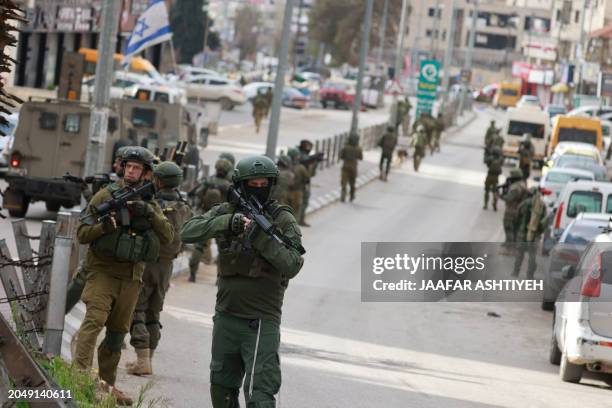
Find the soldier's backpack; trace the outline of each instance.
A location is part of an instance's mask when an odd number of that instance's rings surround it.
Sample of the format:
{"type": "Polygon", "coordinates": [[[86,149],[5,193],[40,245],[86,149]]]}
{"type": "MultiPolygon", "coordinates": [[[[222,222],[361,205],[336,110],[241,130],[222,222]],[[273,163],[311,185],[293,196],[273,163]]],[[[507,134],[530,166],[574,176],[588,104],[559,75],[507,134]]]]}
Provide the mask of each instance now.
{"type": "Polygon", "coordinates": [[[201,195],[200,206],[204,211],[207,211],[214,206],[225,201],[226,201],[227,193],[230,184],[227,180],[223,180],[213,176],[207,179],[201,188],[200,197],[201,195]]]}

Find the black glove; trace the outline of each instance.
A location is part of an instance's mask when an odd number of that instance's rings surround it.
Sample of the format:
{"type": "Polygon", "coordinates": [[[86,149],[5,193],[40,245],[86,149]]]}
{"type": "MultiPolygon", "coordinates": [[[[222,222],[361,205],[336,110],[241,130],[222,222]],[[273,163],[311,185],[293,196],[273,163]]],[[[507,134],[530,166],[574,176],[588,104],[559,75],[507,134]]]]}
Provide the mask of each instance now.
{"type": "Polygon", "coordinates": [[[242,233],[244,231],[245,227],[245,218],[244,214],[237,212],[232,215],[232,216],[230,220],[229,227],[229,229],[233,234],[238,235],[242,233]]]}
{"type": "Polygon", "coordinates": [[[117,228],[117,224],[115,218],[111,215],[112,216],[105,217],[102,222],[102,227],[105,234],[108,234],[113,232],[117,228]]]}
{"type": "Polygon", "coordinates": [[[154,213],[153,208],[147,203],[143,201],[135,201],[128,203],[128,208],[132,216],[139,217],[151,217],[154,213]]]}

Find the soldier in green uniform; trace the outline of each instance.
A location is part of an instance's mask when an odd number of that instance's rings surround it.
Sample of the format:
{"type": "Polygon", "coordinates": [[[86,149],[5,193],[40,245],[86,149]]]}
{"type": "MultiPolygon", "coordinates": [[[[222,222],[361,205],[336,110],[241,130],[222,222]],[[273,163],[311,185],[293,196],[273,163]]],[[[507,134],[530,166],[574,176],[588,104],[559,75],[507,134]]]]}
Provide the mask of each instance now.
{"type": "Polygon", "coordinates": [[[161,336],[160,312],[162,311],[165,296],[171,278],[173,261],[182,250],[182,243],[180,239],[180,229],[185,221],[192,217],[192,212],[190,208],[183,200],[177,190],[183,179],[183,170],[173,162],[165,161],[156,166],[154,170],[154,178],[156,186],[156,195],[155,199],[172,226],[174,238],[170,244],[161,246],[158,261],[147,263],[143,275],[143,283],[135,309],[130,330],[130,343],[135,349],[137,360],[127,365],[127,373],[135,375],[152,375],[152,358],[161,336]]]}
{"type": "Polygon", "coordinates": [[[339,158],[343,161],[341,172],[341,201],[345,203],[346,195],[346,188],[348,183],[350,189],[350,202],[354,201],[355,197],[355,187],[358,171],[358,161],[363,159],[363,153],[362,149],[359,145],[359,137],[356,133],[352,133],[349,137],[345,146],[341,149],[339,158]]]}
{"type": "Polygon", "coordinates": [[[153,154],[146,149],[134,147],[126,151],[122,164],[124,174],[123,178],[99,191],[91,200],[79,225],[77,235],[79,243],[89,245],[84,267],[88,270],[88,279],[81,297],[86,306],[86,314],[79,330],[75,362],[78,369],[87,370],[91,368],[97,338],[102,328],[106,326],[106,334],[98,350],[99,377],[112,388],[111,393],[121,405],[131,405],[132,401],[127,395],[115,388],[116,370],[120,359],[123,340],[130,327],[132,316],[140,291],[145,262],[157,260],[160,245],[166,245],[173,240],[172,226],[154,200],[135,199],[117,214],[112,214],[97,223],[94,207],[109,200],[126,189],[138,187],[151,177],[153,154]]]}
{"type": "Polygon", "coordinates": [[[440,145],[441,135],[445,128],[444,119],[443,121],[442,114],[438,113],[437,117],[432,120],[433,126],[432,134],[432,138],[431,153],[440,152],[440,145]]]}
{"type": "Polygon", "coordinates": [[[259,133],[262,121],[266,117],[267,101],[266,96],[262,93],[258,93],[254,98],[252,102],[253,108],[252,114],[255,122],[256,129],[256,133],[259,133]]]}
{"type": "Polygon", "coordinates": [[[489,148],[491,147],[492,139],[497,130],[495,120],[491,120],[490,122],[490,126],[487,128],[485,136],[484,143],[485,147],[489,148]]]}
{"type": "Polygon", "coordinates": [[[293,166],[291,158],[285,155],[281,155],[278,159],[277,166],[279,170],[279,175],[277,179],[277,182],[272,191],[272,199],[284,205],[290,205],[289,195],[290,191],[294,186],[296,176],[293,170],[293,166]]]}
{"type": "Polygon", "coordinates": [[[268,116],[272,105],[273,99],[273,92],[271,87],[269,88],[268,88],[265,94],[265,102],[266,100],[265,108],[265,112],[264,117],[268,116]]]}
{"type": "Polygon", "coordinates": [[[485,210],[488,208],[489,194],[493,196],[492,202],[493,210],[497,212],[497,198],[498,200],[497,188],[499,181],[499,176],[502,172],[503,160],[500,149],[496,147],[491,150],[491,152],[485,160],[488,169],[485,183],[484,204],[483,209],[485,210]]]}
{"type": "Polygon", "coordinates": [[[308,171],[308,178],[304,185],[304,188],[302,202],[299,213],[296,212],[299,226],[310,227],[310,225],[305,222],[305,214],[308,207],[311,193],[311,185],[310,180],[315,177],[318,163],[311,155],[313,144],[310,140],[303,139],[298,146],[299,159],[308,171]]]}
{"type": "Polygon", "coordinates": [[[536,260],[536,256],[539,239],[546,227],[546,206],[542,199],[540,191],[537,187],[533,187],[526,196],[519,206],[517,216],[518,229],[517,234],[517,248],[515,261],[512,276],[518,276],[525,256],[525,252],[528,252],[528,259],[527,278],[532,280],[537,266],[536,260]]]}
{"type": "Polygon", "coordinates": [[[300,214],[302,210],[302,206],[304,205],[304,193],[306,189],[306,186],[310,184],[310,174],[306,167],[301,163],[299,150],[295,148],[289,148],[287,154],[292,159],[292,169],[295,176],[293,186],[289,188],[288,198],[289,202],[288,204],[293,210],[295,214],[300,214]]]}
{"type": "Polygon", "coordinates": [[[388,126],[386,131],[383,135],[379,141],[378,146],[382,148],[379,164],[380,175],[379,176],[380,180],[387,181],[393,155],[394,150],[397,144],[397,135],[394,130],[394,126],[388,126]]]}
{"type": "Polygon", "coordinates": [[[427,140],[424,125],[419,125],[411,140],[411,145],[414,149],[413,154],[413,166],[415,171],[418,171],[422,159],[425,155],[425,151],[427,144],[427,140]]]}
{"type": "Polygon", "coordinates": [[[410,112],[412,107],[407,96],[405,98],[402,104],[402,111],[401,121],[402,133],[404,137],[408,137],[410,132],[410,126],[409,128],[410,120],[410,112]]]}
{"type": "Polygon", "coordinates": [[[524,136],[523,141],[519,145],[518,151],[519,159],[519,167],[523,173],[523,177],[526,181],[529,178],[532,162],[535,151],[534,145],[531,141],[531,134],[527,133],[524,136]]]}
{"type": "Polygon", "coordinates": [[[508,249],[512,248],[517,241],[516,238],[518,226],[518,208],[527,193],[527,189],[522,172],[518,167],[511,170],[510,175],[511,183],[507,191],[501,195],[501,199],[505,202],[505,210],[503,218],[503,223],[506,239],[503,245],[508,249]]]}
{"type": "Polygon", "coordinates": [[[278,170],[272,161],[264,156],[254,156],[239,160],[233,178],[235,189],[248,199],[254,197],[264,204],[268,218],[286,238],[288,244],[281,244],[262,231],[256,223],[244,215],[244,210],[236,203],[231,202],[217,205],[205,214],[192,218],[182,227],[181,236],[184,242],[197,242],[215,237],[219,245],[219,277],[213,329],[210,387],[213,408],[239,407],[239,389],[244,379],[244,392],[247,407],[276,407],[275,396],[279,391],[281,384],[281,371],[279,357],[280,325],[284,293],[290,279],[296,276],[303,264],[300,230],[290,208],[269,200],[270,190],[278,176],[278,170]]]}
{"type": "MultiPolygon", "coordinates": [[[[231,184],[227,178],[227,174],[232,171],[232,165],[228,160],[220,158],[215,164],[215,175],[207,177],[197,188],[195,192],[195,202],[194,206],[201,215],[214,206],[222,202],[226,201],[227,191],[231,184]]],[[[204,255],[206,265],[213,263],[211,247],[211,241],[204,241],[195,244],[189,262],[190,273],[189,282],[196,282],[196,277],[200,261],[204,255]]]]}

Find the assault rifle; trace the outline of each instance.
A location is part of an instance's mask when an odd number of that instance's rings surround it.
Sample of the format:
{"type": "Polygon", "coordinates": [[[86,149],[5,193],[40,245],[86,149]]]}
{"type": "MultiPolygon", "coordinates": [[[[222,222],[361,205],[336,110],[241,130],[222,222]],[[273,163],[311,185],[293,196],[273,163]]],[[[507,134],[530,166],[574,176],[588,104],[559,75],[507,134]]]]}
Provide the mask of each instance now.
{"type": "Polygon", "coordinates": [[[503,195],[507,193],[508,192],[510,187],[513,183],[517,181],[522,180],[522,177],[508,177],[504,183],[495,187],[498,192],[501,190],[501,194],[503,195]]]}
{"type": "Polygon", "coordinates": [[[323,161],[324,159],[324,152],[320,152],[308,156],[300,160],[300,163],[304,165],[309,165],[313,163],[313,162],[317,162],[318,163],[323,161]]]}
{"type": "Polygon", "coordinates": [[[252,196],[248,200],[243,197],[237,189],[232,187],[228,191],[228,197],[230,202],[236,202],[240,208],[244,210],[248,218],[250,218],[267,234],[273,238],[279,243],[284,245],[288,248],[296,249],[300,255],[304,255],[306,251],[301,245],[295,245],[284,235],[278,231],[276,227],[266,218],[263,206],[257,199],[258,198],[252,196]]]}
{"type": "Polygon", "coordinates": [[[86,224],[90,225],[101,222],[103,220],[126,206],[128,202],[141,196],[152,196],[155,192],[155,188],[153,182],[147,182],[141,186],[136,188],[124,187],[123,191],[110,200],[97,205],[92,208],[92,214],[84,214],[80,217],[80,221],[86,224]]]}
{"type": "Polygon", "coordinates": [[[68,172],[63,176],[61,177],[63,180],[79,184],[86,185],[91,185],[93,194],[97,193],[100,189],[113,182],[110,177],[107,173],[96,174],[96,175],[83,178],[77,176],[73,176],[68,172]]]}

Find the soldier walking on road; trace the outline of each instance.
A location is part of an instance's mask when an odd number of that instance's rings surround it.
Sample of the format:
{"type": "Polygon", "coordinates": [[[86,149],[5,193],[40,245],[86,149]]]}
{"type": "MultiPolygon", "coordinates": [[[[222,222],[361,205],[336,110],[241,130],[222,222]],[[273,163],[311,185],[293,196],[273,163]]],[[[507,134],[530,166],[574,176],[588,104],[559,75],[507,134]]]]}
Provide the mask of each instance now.
{"type": "Polygon", "coordinates": [[[265,112],[264,117],[268,117],[272,105],[273,99],[273,93],[272,88],[268,88],[265,94],[265,102],[266,100],[265,108],[265,112]]]}
{"type": "Polygon", "coordinates": [[[526,181],[529,178],[532,162],[535,150],[533,143],[531,141],[531,134],[526,133],[522,142],[520,143],[518,151],[519,159],[519,167],[523,173],[523,177],[526,181]]]}
{"type": "Polygon", "coordinates": [[[359,136],[354,133],[349,136],[347,143],[340,152],[340,158],[343,162],[341,173],[341,201],[345,203],[346,195],[346,188],[348,183],[350,189],[350,202],[354,201],[355,197],[355,185],[358,172],[358,161],[363,159],[363,153],[362,149],[359,145],[359,136]]]}
{"type": "Polygon", "coordinates": [[[518,217],[518,207],[523,200],[527,193],[527,189],[522,172],[518,167],[511,170],[509,178],[506,181],[507,190],[502,194],[501,198],[505,203],[505,210],[503,219],[503,223],[506,239],[503,245],[507,249],[511,249],[517,241],[518,217]]]}
{"type": "Polygon", "coordinates": [[[440,145],[441,135],[445,128],[444,121],[441,114],[438,114],[437,118],[432,120],[433,124],[432,137],[431,153],[440,152],[440,145]]]}
{"type": "Polygon", "coordinates": [[[267,109],[267,100],[265,95],[259,92],[254,98],[252,103],[253,107],[253,111],[252,114],[255,122],[256,132],[258,134],[260,130],[261,124],[263,120],[266,116],[267,109]]]}
{"type": "Polygon", "coordinates": [[[295,148],[290,148],[288,151],[288,155],[292,161],[292,169],[295,176],[293,186],[290,187],[288,197],[289,201],[289,205],[293,210],[295,214],[300,214],[302,210],[302,206],[304,205],[304,195],[306,188],[310,183],[310,174],[305,166],[300,161],[300,152],[295,148]]]}
{"type": "MultiPolygon", "coordinates": [[[[220,158],[215,164],[215,175],[207,177],[195,190],[195,200],[194,207],[201,215],[214,206],[222,202],[226,201],[227,191],[231,184],[227,177],[232,170],[232,165],[228,160],[220,158]]],[[[210,240],[202,242],[195,243],[189,262],[190,275],[189,282],[196,283],[196,277],[200,262],[203,256],[205,264],[212,264],[213,260],[210,240]]]]}
{"type": "Polygon", "coordinates": [[[247,200],[255,198],[264,206],[266,214],[283,238],[281,243],[267,234],[250,218],[245,215],[246,209],[234,202],[224,203],[214,207],[204,215],[194,217],[183,226],[181,236],[184,242],[196,242],[216,238],[219,245],[219,274],[217,298],[213,320],[212,356],[210,366],[210,390],[213,408],[239,407],[239,389],[244,381],[244,394],[247,407],[276,407],[275,395],[279,392],[281,384],[281,370],[279,358],[280,326],[284,293],[290,280],[297,275],[303,264],[301,238],[301,232],[290,208],[269,200],[270,190],[278,176],[278,170],[272,161],[264,156],[255,156],[240,160],[236,167],[233,179],[235,190],[247,200]]]}
{"type": "Polygon", "coordinates": [[[310,225],[306,223],[305,219],[306,211],[308,207],[311,193],[311,185],[310,180],[316,176],[316,172],[319,161],[315,155],[311,155],[313,144],[310,140],[302,139],[298,147],[299,159],[307,170],[309,175],[308,180],[304,187],[303,200],[299,213],[297,213],[299,226],[310,227],[310,225]]]}
{"type": "Polygon", "coordinates": [[[130,331],[130,343],[135,349],[137,360],[127,364],[127,373],[135,375],[153,375],[152,364],[153,355],[161,336],[160,313],[162,309],[172,273],[173,260],[178,256],[182,249],[182,243],[180,239],[180,228],[193,215],[190,207],[182,200],[180,193],[176,190],[183,180],[183,171],[175,162],[165,161],[155,167],[154,178],[157,192],[155,199],[172,226],[174,237],[171,243],[160,247],[158,261],[147,263],[143,275],[143,282],[133,316],[130,331]]]}
{"type": "Polygon", "coordinates": [[[111,387],[110,392],[120,405],[131,405],[132,399],[115,387],[116,373],[124,337],[129,330],[133,312],[140,292],[145,263],[157,259],[160,245],[166,245],[173,240],[172,227],[155,201],[141,199],[132,201],[118,213],[96,222],[95,207],[110,200],[118,194],[140,186],[151,177],[153,154],[144,148],[133,148],[126,152],[122,165],[124,173],[123,178],[101,190],[92,198],[78,227],[77,236],[80,244],[89,244],[85,265],[89,275],[81,298],[86,306],[86,314],[79,330],[75,362],[78,369],[89,370],[92,366],[95,345],[100,331],[106,325],[106,334],[98,349],[99,377],[111,387]]]}
{"type": "Polygon", "coordinates": [[[401,121],[402,133],[404,137],[409,136],[410,130],[410,112],[412,107],[407,96],[402,103],[402,107],[401,114],[402,112],[401,121]]]}
{"type": "Polygon", "coordinates": [[[536,260],[536,256],[539,239],[546,227],[546,207],[538,187],[533,187],[529,192],[521,203],[518,209],[517,220],[518,225],[517,238],[517,251],[512,276],[518,277],[524,258],[526,252],[528,252],[528,259],[527,278],[532,280],[537,266],[536,260]]]}
{"type": "Polygon", "coordinates": [[[397,144],[397,136],[394,130],[393,126],[388,126],[386,131],[383,135],[379,141],[378,146],[381,147],[381,157],[379,163],[379,168],[380,172],[379,179],[385,181],[387,181],[393,156],[394,150],[397,144]]]}
{"type": "Polygon", "coordinates": [[[418,172],[419,167],[422,159],[425,155],[425,151],[427,143],[424,125],[419,125],[416,132],[414,133],[412,138],[411,145],[414,149],[413,154],[413,166],[415,171],[418,172]]]}
{"type": "Polygon", "coordinates": [[[503,159],[500,148],[493,148],[491,152],[485,160],[488,170],[485,182],[484,204],[483,209],[485,210],[488,208],[489,194],[493,196],[492,202],[493,210],[497,212],[497,201],[498,197],[497,188],[499,181],[499,175],[502,173],[503,159]]]}

